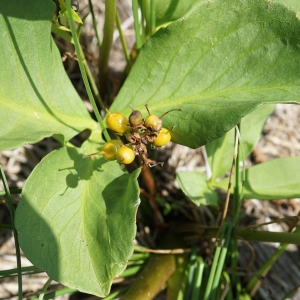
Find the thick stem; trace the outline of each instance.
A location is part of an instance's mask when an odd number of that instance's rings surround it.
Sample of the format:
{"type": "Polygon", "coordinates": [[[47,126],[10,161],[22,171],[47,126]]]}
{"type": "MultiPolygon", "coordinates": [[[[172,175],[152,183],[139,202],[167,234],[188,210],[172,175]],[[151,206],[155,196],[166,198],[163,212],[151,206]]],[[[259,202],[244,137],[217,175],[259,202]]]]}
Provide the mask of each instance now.
{"type": "Polygon", "coordinates": [[[143,44],[141,36],[140,24],[138,16],[138,1],[136,0],[132,0],[132,6],[134,21],[134,27],[136,38],[136,46],[138,51],[139,51],[143,44]]]}
{"type": "Polygon", "coordinates": [[[150,0],[150,35],[154,34],[155,32],[156,27],[155,22],[155,0],[150,0]]]}
{"type": "Polygon", "coordinates": [[[99,75],[100,93],[103,99],[106,92],[108,73],[108,61],[113,41],[113,36],[114,28],[116,17],[116,0],[105,0],[105,21],[104,26],[103,41],[100,49],[99,62],[98,64],[99,68],[99,75]]]}
{"type": "Polygon", "coordinates": [[[175,260],[174,255],[154,255],[141,273],[125,295],[121,300],[138,300],[142,299],[146,300],[149,299],[153,299],[162,289],[171,275],[172,275],[176,268],[175,260]]]}

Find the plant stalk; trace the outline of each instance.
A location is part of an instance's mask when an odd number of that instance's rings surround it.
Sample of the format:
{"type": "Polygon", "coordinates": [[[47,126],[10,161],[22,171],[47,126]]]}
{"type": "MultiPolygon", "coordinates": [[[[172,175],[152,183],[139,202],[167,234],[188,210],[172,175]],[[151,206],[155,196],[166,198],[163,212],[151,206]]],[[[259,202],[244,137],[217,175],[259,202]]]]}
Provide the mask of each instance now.
{"type": "Polygon", "coordinates": [[[82,53],[81,49],[77,35],[76,30],[72,16],[70,0],[67,0],[66,3],[68,14],[70,17],[70,23],[69,21],[71,31],[73,36],[75,49],[77,54],[78,62],[85,87],[90,101],[92,106],[98,122],[102,130],[107,141],[109,141],[110,137],[106,129],[106,127],[103,121],[99,112],[96,104],[89,84],[84,65],[82,59],[82,53]]]}
{"type": "Polygon", "coordinates": [[[215,246],[218,241],[225,219],[226,218],[228,209],[231,191],[232,180],[234,172],[236,162],[238,151],[238,139],[239,137],[238,130],[236,130],[235,138],[234,151],[232,164],[230,172],[229,181],[226,196],[223,213],[222,216],[218,232],[217,233],[215,246]]]}
{"type": "Polygon", "coordinates": [[[120,18],[118,12],[116,14],[116,22],[117,28],[119,32],[119,35],[123,50],[127,64],[131,65],[130,55],[128,50],[125,38],[122,30],[120,18]]]}
{"type": "Polygon", "coordinates": [[[22,274],[20,253],[20,249],[18,239],[18,235],[17,231],[15,227],[15,213],[11,197],[10,192],[6,178],[1,163],[0,165],[0,176],[2,180],[5,192],[5,196],[7,200],[9,210],[12,223],[14,239],[16,252],[17,270],[18,268],[17,274],[18,272],[18,296],[19,300],[23,300],[22,289],[22,274]]]}
{"type": "Polygon", "coordinates": [[[162,289],[166,282],[176,269],[175,259],[173,255],[167,254],[169,255],[154,255],[140,274],[136,280],[121,300],[138,300],[142,299],[147,300],[153,299],[162,289]]]}
{"type": "Polygon", "coordinates": [[[104,98],[107,90],[108,70],[108,62],[111,49],[113,41],[113,36],[116,17],[117,10],[116,7],[116,0],[105,0],[105,17],[103,37],[102,46],[101,44],[99,59],[98,63],[99,69],[99,79],[100,89],[99,87],[101,97],[104,98]]]}
{"type": "Polygon", "coordinates": [[[138,15],[138,0],[132,0],[132,5],[134,21],[134,27],[136,39],[136,47],[138,51],[139,51],[142,46],[143,43],[142,42],[140,26],[138,15]]]}

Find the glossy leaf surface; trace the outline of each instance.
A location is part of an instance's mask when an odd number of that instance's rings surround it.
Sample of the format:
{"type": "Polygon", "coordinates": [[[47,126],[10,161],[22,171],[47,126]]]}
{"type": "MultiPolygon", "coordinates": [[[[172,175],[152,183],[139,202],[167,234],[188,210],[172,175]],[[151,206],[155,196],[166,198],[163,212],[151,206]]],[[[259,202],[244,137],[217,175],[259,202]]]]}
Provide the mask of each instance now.
{"type": "Polygon", "coordinates": [[[82,156],[99,150],[100,132],[83,144],[82,148],[64,147],[54,151],[45,157],[28,178],[22,192],[22,199],[18,206],[16,216],[16,226],[19,232],[19,239],[22,250],[31,262],[40,269],[45,269],[50,277],[67,286],[102,297],[108,294],[113,279],[123,272],[133,251],[133,241],[136,232],[135,217],[139,202],[139,190],[137,179],[140,169],[135,170],[132,174],[125,174],[117,162],[109,162],[100,156],[90,157],[83,160],[82,156]]]}
{"type": "Polygon", "coordinates": [[[213,0],[200,2],[185,18],[174,22],[166,28],[162,28],[150,38],[143,48],[130,74],[110,109],[129,115],[130,111],[128,104],[148,115],[143,105],[148,104],[151,112],[160,115],[171,109],[182,108],[183,112],[173,112],[165,116],[163,126],[167,128],[176,127],[172,132],[172,141],[191,147],[196,148],[223,135],[237,124],[241,119],[263,103],[300,103],[300,23],[295,11],[287,9],[285,5],[280,3],[272,3],[272,9],[268,9],[269,1],[261,0],[242,1],[238,0],[213,0]]]}
{"type": "Polygon", "coordinates": [[[55,134],[62,135],[68,140],[86,128],[94,129],[96,123],[91,119],[80,98],[69,80],[63,67],[60,54],[51,36],[51,21],[55,8],[54,2],[49,0],[41,1],[35,0],[31,1],[19,0],[5,0],[0,2],[0,49],[1,54],[0,67],[0,102],[1,106],[0,115],[0,149],[12,149],[28,143],[33,143],[55,134]]]}

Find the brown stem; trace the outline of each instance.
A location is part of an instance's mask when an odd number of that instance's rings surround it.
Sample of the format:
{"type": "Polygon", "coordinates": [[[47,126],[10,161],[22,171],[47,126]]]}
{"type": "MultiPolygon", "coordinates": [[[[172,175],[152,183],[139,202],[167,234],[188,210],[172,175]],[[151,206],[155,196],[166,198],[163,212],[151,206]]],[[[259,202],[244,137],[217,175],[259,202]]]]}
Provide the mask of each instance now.
{"type": "Polygon", "coordinates": [[[162,290],[170,276],[172,275],[176,268],[175,260],[174,255],[154,255],[140,274],[137,279],[124,296],[122,300],[142,300],[152,299],[162,290]]]}

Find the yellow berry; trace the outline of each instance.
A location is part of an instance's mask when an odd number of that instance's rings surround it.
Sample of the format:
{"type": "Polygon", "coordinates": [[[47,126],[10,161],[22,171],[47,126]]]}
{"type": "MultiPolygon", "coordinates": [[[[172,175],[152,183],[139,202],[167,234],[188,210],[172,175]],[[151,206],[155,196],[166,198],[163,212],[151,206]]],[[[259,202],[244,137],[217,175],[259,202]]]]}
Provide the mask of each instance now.
{"type": "Polygon", "coordinates": [[[116,154],[117,161],[120,163],[124,164],[128,164],[132,163],[135,157],[134,151],[130,148],[126,146],[123,146],[119,148],[116,154]]]}
{"type": "Polygon", "coordinates": [[[108,115],[106,119],[106,123],[107,127],[117,133],[123,134],[129,130],[130,129],[128,120],[125,116],[120,113],[116,112],[118,113],[108,113],[108,115]]]}
{"type": "Polygon", "coordinates": [[[116,157],[116,154],[119,148],[121,147],[122,143],[121,141],[117,140],[111,140],[104,144],[104,145],[102,148],[101,154],[102,154],[105,159],[110,161],[118,159],[116,157]]]}
{"type": "Polygon", "coordinates": [[[162,128],[161,130],[154,140],[154,145],[159,147],[162,146],[163,146],[169,143],[171,139],[171,136],[170,131],[165,128],[162,128]]]}
{"type": "Polygon", "coordinates": [[[157,132],[161,129],[162,125],[162,119],[161,119],[157,116],[153,114],[150,114],[145,120],[145,125],[148,129],[152,131],[157,132]]]}

